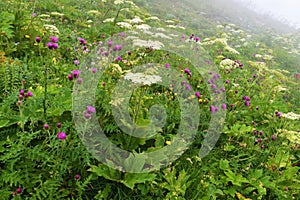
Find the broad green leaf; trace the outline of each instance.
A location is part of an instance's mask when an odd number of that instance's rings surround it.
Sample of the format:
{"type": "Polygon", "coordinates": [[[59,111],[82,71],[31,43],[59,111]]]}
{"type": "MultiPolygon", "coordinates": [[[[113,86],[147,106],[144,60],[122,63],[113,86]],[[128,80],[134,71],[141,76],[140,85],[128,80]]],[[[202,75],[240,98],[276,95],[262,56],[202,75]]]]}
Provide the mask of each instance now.
{"type": "Polygon", "coordinates": [[[132,189],[134,189],[135,184],[140,183],[146,183],[146,181],[153,181],[155,179],[156,175],[154,174],[140,174],[126,173],[124,177],[124,180],[122,180],[122,183],[128,187],[132,189]]]}

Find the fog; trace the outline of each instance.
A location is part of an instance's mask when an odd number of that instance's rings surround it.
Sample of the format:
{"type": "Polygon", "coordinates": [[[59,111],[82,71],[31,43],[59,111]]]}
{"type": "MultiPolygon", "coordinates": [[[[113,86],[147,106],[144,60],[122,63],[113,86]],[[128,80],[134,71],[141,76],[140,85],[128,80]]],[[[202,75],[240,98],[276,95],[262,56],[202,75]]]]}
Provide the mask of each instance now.
{"type": "Polygon", "coordinates": [[[300,28],[300,1],[298,0],[237,0],[245,3],[252,9],[260,13],[266,13],[270,14],[276,18],[286,22],[293,26],[297,28],[300,28]]]}

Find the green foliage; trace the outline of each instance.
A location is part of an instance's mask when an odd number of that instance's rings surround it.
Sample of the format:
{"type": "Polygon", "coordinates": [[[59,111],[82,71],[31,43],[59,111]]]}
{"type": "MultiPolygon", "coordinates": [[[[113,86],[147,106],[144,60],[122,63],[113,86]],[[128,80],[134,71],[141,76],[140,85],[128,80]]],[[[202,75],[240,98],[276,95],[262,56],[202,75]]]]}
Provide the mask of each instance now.
{"type": "MultiPolygon", "coordinates": [[[[199,15],[196,4],[192,1],[177,1],[173,4],[176,9],[171,12],[169,3],[161,2],[160,7],[155,6],[155,1],[93,1],[89,0],[79,1],[70,0],[20,1],[0,1],[0,94],[0,189],[1,199],[167,199],[171,200],[198,199],[300,199],[299,164],[300,127],[299,120],[286,114],[293,112],[295,118],[299,115],[299,59],[294,52],[299,52],[299,35],[280,35],[271,31],[252,32],[226,22],[222,25],[215,23],[216,11],[199,15]],[[225,126],[216,145],[207,157],[199,158],[198,153],[209,127],[212,114],[210,108],[212,101],[206,75],[200,75],[190,62],[170,52],[141,48],[121,56],[124,61],[111,63],[97,84],[95,104],[97,119],[107,138],[118,147],[133,153],[123,159],[123,170],[145,172],[148,163],[157,168],[164,164],[146,157],[144,153],[153,153],[173,143],[180,126],[183,115],[195,110],[182,110],[177,94],[172,87],[168,88],[159,84],[145,85],[134,90],[128,102],[129,108],[124,108],[124,102],[119,103],[113,96],[117,92],[127,96],[126,90],[114,91],[119,81],[136,66],[143,66],[149,63],[169,63],[171,67],[178,71],[178,75],[186,76],[183,71],[187,67],[193,76],[188,77],[190,86],[201,94],[199,98],[193,93],[184,100],[197,99],[200,119],[196,137],[188,150],[173,163],[162,169],[149,173],[130,173],[117,170],[101,163],[92,156],[78,136],[72,116],[72,94],[77,92],[73,87],[74,82],[81,80],[71,74],[83,65],[85,60],[98,46],[107,47],[106,39],[110,36],[131,30],[142,24],[166,29],[175,28],[188,37],[192,33],[200,37],[199,45],[205,49],[212,59],[210,63],[216,65],[227,96],[225,126]],[[112,109],[113,103],[117,109],[127,109],[132,122],[140,126],[134,130],[121,114],[119,124],[115,121],[112,109]],[[120,124],[135,133],[154,130],[156,134],[148,138],[140,138],[129,135],[119,127],[120,124]],[[49,36],[55,36],[59,38],[57,49],[48,49],[49,36]],[[153,121],[165,120],[164,126],[155,125],[149,128],[150,116],[154,116],[153,121]],[[151,110],[153,105],[161,105],[166,115],[165,119],[159,118],[163,111],[157,109],[151,110]],[[133,28],[121,28],[120,23],[130,23],[133,28]],[[226,58],[233,63],[224,67],[222,63],[226,58]],[[245,105],[245,96],[250,97],[250,106],[245,105]],[[66,138],[57,138],[60,132],[66,133],[66,138]],[[84,38],[87,44],[80,44],[78,38],[84,38]],[[156,15],[151,15],[148,11],[152,11],[156,15]],[[21,89],[25,93],[20,96],[21,89]],[[73,62],[80,61],[78,65],[73,62]]],[[[168,160],[164,152],[155,154],[158,159],[168,160]]],[[[209,3],[205,2],[200,6],[208,10],[214,10],[209,3]]],[[[125,155],[119,155],[112,161],[107,162],[111,165],[125,155]]],[[[182,147],[177,146],[172,156],[176,156],[182,147]]],[[[160,70],[151,73],[160,75],[160,70]]],[[[94,126],[87,121],[87,126],[94,126]]]]}

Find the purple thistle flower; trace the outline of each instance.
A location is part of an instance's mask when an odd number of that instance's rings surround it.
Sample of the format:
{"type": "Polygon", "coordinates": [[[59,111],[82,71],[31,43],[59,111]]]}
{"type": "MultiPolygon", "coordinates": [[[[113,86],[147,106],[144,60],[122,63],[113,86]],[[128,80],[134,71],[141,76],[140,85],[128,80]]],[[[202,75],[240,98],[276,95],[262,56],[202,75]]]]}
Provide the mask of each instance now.
{"type": "Polygon", "coordinates": [[[51,36],[50,37],[50,41],[54,43],[57,43],[59,39],[57,37],[51,36]]]}
{"type": "Polygon", "coordinates": [[[87,112],[85,112],[84,115],[86,119],[89,119],[91,116],[91,114],[87,112]]]}
{"type": "Polygon", "coordinates": [[[97,72],[97,68],[92,67],[94,68],[91,69],[92,73],[96,73],[97,72]]]}
{"type": "Polygon", "coordinates": [[[189,84],[186,85],[186,90],[190,91],[191,88],[189,84]]]}
{"type": "Polygon", "coordinates": [[[57,43],[53,43],[53,47],[54,49],[58,49],[58,47],[59,47],[57,43]]]}
{"type": "Polygon", "coordinates": [[[274,133],[271,137],[271,138],[273,141],[277,140],[277,137],[274,133]]]}
{"type": "Polygon", "coordinates": [[[80,70],[74,70],[70,73],[72,74],[74,78],[77,78],[79,76],[80,72],[80,70]]]}
{"type": "Polygon", "coordinates": [[[115,51],[120,51],[122,49],[122,45],[117,45],[112,49],[115,51]]]}
{"type": "Polygon", "coordinates": [[[212,84],[211,88],[212,86],[212,89],[215,89],[217,86],[214,84],[212,84]]]}
{"type": "Polygon", "coordinates": [[[117,62],[122,61],[122,57],[120,56],[119,56],[114,60],[117,62]]]}
{"type": "Polygon", "coordinates": [[[76,60],[75,59],[74,63],[77,67],[80,63],[80,61],[76,60]]]}
{"type": "Polygon", "coordinates": [[[245,106],[249,107],[250,105],[250,101],[246,101],[245,104],[245,106]]]}
{"type": "Polygon", "coordinates": [[[108,47],[111,47],[113,45],[113,41],[109,40],[108,41],[108,47]]]}
{"type": "Polygon", "coordinates": [[[30,91],[28,91],[27,94],[27,96],[32,97],[33,95],[34,94],[30,91]]]}
{"type": "Polygon", "coordinates": [[[49,49],[53,49],[54,48],[53,44],[55,43],[49,42],[48,41],[47,45],[49,49]]]}
{"type": "Polygon", "coordinates": [[[75,180],[78,180],[82,177],[78,174],[77,174],[74,176],[75,180]]]}
{"type": "Polygon", "coordinates": [[[257,138],[256,142],[257,140],[257,143],[261,143],[262,141],[262,139],[261,138],[257,138]]]}
{"type": "Polygon", "coordinates": [[[226,80],[225,83],[228,84],[229,82],[229,80],[226,80]]]}
{"type": "Polygon", "coordinates": [[[195,41],[197,42],[201,39],[199,37],[195,37],[195,41]]]}
{"type": "Polygon", "coordinates": [[[213,79],[215,80],[221,77],[220,76],[219,74],[218,74],[214,74],[213,79]]]}
{"type": "Polygon", "coordinates": [[[191,73],[189,69],[187,68],[185,68],[184,71],[184,73],[188,74],[186,75],[191,75],[191,73]]]}
{"type": "Polygon", "coordinates": [[[49,125],[47,124],[45,124],[43,125],[44,129],[48,130],[49,129],[49,125]]]}
{"type": "Polygon", "coordinates": [[[165,66],[166,68],[170,68],[170,64],[168,63],[166,63],[165,66]]]}
{"type": "Polygon", "coordinates": [[[22,188],[17,188],[16,191],[18,193],[22,193],[22,188]]]}
{"type": "Polygon", "coordinates": [[[66,138],[66,134],[63,132],[59,132],[57,136],[59,140],[65,140],[66,138]]]}
{"type": "Polygon", "coordinates": [[[247,101],[250,101],[250,97],[248,96],[244,96],[243,99],[247,101]]]}
{"type": "Polygon", "coordinates": [[[216,108],[212,105],[211,107],[210,105],[210,109],[211,113],[215,113],[216,112],[216,108]]]}
{"type": "Polygon", "coordinates": [[[280,118],[282,117],[282,113],[281,112],[275,111],[276,116],[280,118]]]}
{"type": "Polygon", "coordinates": [[[36,37],[35,40],[37,43],[40,43],[41,40],[40,37],[36,37]]]}
{"type": "Polygon", "coordinates": [[[90,113],[95,113],[96,111],[96,109],[92,106],[88,105],[87,107],[87,111],[90,113]]]}
{"type": "Polygon", "coordinates": [[[24,95],[24,90],[22,88],[19,92],[20,95],[24,95]]]}
{"type": "Polygon", "coordinates": [[[198,98],[200,98],[200,92],[196,91],[198,92],[195,92],[195,96],[198,98]]]}
{"type": "Polygon", "coordinates": [[[222,109],[225,110],[226,110],[227,107],[226,104],[222,104],[222,109]]]}
{"type": "Polygon", "coordinates": [[[72,74],[68,74],[67,77],[70,81],[74,79],[73,78],[72,74]]]}
{"type": "Polygon", "coordinates": [[[256,106],[256,110],[259,110],[259,106],[256,106]]]}
{"type": "Polygon", "coordinates": [[[62,124],[59,122],[56,124],[57,128],[61,128],[62,124]]]}
{"type": "Polygon", "coordinates": [[[85,44],[86,44],[86,40],[82,38],[78,38],[78,40],[80,44],[80,45],[85,44]]]}
{"type": "Polygon", "coordinates": [[[260,135],[263,135],[263,131],[261,129],[259,132],[260,135]]]}
{"type": "Polygon", "coordinates": [[[77,83],[80,84],[82,83],[82,78],[79,77],[77,80],[77,83]]]}

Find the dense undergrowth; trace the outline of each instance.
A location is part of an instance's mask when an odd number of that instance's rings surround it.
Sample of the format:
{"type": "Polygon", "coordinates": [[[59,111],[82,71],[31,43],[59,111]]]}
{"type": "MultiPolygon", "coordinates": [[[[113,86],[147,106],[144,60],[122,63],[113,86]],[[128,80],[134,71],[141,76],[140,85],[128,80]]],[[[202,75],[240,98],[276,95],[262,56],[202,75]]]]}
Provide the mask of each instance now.
{"type": "MultiPolygon", "coordinates": [[[[157,15],[151,15],[147,10],[147,4],[142,1],[122,1],[62,0],[24,1],[1,1],[0,6],[0,41],[0,100],[0,189],[1,199],[273,199],[300,199],[299,171],[300,109],[299,39],[295,36],[280,35],[271,31],[253,34],[231,23],[217,24],[210,19],[199,20],[201,30],[194,19],[190,27],[180,20],[188,20],[191,15],[165,15],[163,10],[157,9],[157,15]],[[85,110],[82,114],[87,125],[94,116],[110,141],[119,147],[135,153],[152,152],[173,145],[184,115],[174,84],[168,87],[157,84],[164,69],[174,69],[179,76],[189,81],[181,84],[187,101],[195,101],[199,110],[195,110],[199,124],[194,141],[179,159],[155,172],[136,174],[113,169],[98,161],[86,148],[79,136],[77,127],[86,127],[74,123],[73,96],[85,82],[84,76],[93,81],[99,71],[105,56],[112,59],[101,79],[91,83],[97,84],[95,105],[82,104],[85,110]],[[129,81],[145,83],[135,90],[129,99],[128,112],[134,122],[142,127],[148,125],[152,105],[158,104],[165,108],[166,116],[163,128],[153,127],[159,133],[147,139],[130,136],[119,127],[114,118],[112,107],[122,108],[122,97],[128,94],[120,89],[116,99],[114,91],[119,79],[125,78],[129,81]],[[185,45],[204,50],[211,59],[209,64],[217,68],[219,72],[199,73],[192,62],[169,51],[161,49],[162,43],[145,39],[147,35],[157,34],[162,38],[180,39],[185,45]],[[211,118],[220,112],[226,112],[226,118],[218,142],[206,157],[199,158],[199,150],[211,124],[211,118]],[[134,66],[160,62],[162,68],[149,68],[150,84],[140,77],[131,77],[134,66]],[[129,32],[134,35],[132,46],[126,46],[109,38],[120,38],[126,41],[129,32]],[[221,106],[214,103],[211,92],[218,94],[226,94],[226,101],[221,106]],[[118,57],[110,57],[125,48],[130,49],[118,57]],[[95,62],[87,62],[90,57],[97,58],[95,62]],[[218,89],[217,81],[225,85],[218,89]],[[81,70],[83,65],[89,69],[85,72],[81,70]],[[154,26],[158,32],[151,32],[154,26]],[[96,55],[102,55],[100,62],[96,55]]],[[[129,169],[146,168],[144,159],[134,164],[129,156],[124,162],[129,169]]],[[[125,128],[131,126],[121,120],[125,128]]],[[[118,158],[110,162],[118,163],[118,158]]]]}

